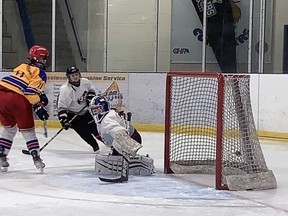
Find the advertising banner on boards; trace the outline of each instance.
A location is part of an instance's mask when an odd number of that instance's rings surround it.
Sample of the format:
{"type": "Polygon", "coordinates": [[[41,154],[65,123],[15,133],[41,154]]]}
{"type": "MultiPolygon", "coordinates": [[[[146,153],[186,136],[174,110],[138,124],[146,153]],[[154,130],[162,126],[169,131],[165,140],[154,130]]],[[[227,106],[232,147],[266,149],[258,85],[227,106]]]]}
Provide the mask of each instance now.
{"type": "MultiPolygon", "coordinates": [[[[110,103],[112,107],[125,109],[125,105],[127,104],[128,90],[128,73],[81,73],[81,76],[89,79],[93,84],[95,88],[96,94],[99,95],[105,96],[110,103]]],[[[66,78],[65,72],[48,72],[47,75],[48,79],[45,92],[49,100],[49,104],[47,106],[50,115],[50,119],[57,119],[57,96],[58,98],[60,88],[63,83],[67,81],[67,76],[66,78]]]]}

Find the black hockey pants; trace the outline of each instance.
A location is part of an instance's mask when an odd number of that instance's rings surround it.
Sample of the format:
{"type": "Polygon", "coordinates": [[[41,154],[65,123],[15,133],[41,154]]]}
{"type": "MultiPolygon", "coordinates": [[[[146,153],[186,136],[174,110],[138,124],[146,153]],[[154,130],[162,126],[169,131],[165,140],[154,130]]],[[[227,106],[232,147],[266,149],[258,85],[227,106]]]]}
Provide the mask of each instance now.
{"type": "MultiPolygon", "coordinates": [[[[88,110],[84,115],[80,115],[78,116],[72,121],[71,126],[84,141],[92,147],[94,151],[95,151],[99,150],[99,146],[95,138],[101,139],[97,130],[97,127],[95,122],[88,110]],[[94,134],[94,138],[93,136],[94,134]]],[[[70,113],[68,113],[68,120],[71,120],[75,115],[76,114],[70,113]]]]}

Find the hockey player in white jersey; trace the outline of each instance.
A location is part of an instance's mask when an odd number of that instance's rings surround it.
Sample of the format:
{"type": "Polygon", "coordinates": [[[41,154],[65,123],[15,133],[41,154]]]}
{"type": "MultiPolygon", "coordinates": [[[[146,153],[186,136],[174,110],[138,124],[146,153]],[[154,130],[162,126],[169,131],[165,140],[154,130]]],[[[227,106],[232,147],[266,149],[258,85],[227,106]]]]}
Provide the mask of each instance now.
{"type": "Polygon", "coordinates": [[[70,66],[72,67],[67,68],[66,75],[68,80],[60,87],[60,92],[58,98],[57,104],[58,112],[58,117],[61,124],[63,128],[67,130],[70,128],[74,129],[84,141],[92,147],[94,152],[96,152],[99,150],[99,146],[95,138],[101,140],[97,130],[96,124],[93,118],[88,110],[88,106],[91,100],[95,95],[94,87],[91,82],[87,79],[81,77],[81,74],[78,68],[74,66],[70,66]],[[77,116],[73,121],[69,122],[76,114],[77,116]]]}
{"type": "Polygon", "coordinates": [[[154,161],[147,155],[145,156],[136,154],[138,150],[142,147],[141,143],[142,141],[141,136],[131,123],[131,122],[126,120],[123,115],[119,114],[116,109],[111,109],[110,104],[105,98],[100,96],[96,96],[91,100],[90,107],[90,111],[96,122],[98,131],[103,141],[106,146],[112,148],[112,154],[105,155],[97,154],[96,156],[95,165],[96,173],[103,175],[112,175],[121,172],[122,167],[121,164],[122,158],[122,154],[129,154],[129,173],[133,175],[150,175],[154,173],[154,161]]]}

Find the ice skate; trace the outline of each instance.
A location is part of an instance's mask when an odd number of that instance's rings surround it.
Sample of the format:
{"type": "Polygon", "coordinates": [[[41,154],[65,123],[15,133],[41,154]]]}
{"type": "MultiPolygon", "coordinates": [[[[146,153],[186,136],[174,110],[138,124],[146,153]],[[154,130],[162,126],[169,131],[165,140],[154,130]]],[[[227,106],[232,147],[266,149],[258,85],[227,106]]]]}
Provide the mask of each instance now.
{"type": "Polygon", "coordinates": [[[3,172],[7,172],[8,170],[9,164],[7,160],[8,160],[6,155],[5,155],[3,150],[0,149],[0,171],[3,172]]]}
{"type": "Polygon", "coordinates": [[[38,154],[39,153],[35,150],[31,152],[31,154],[33,159],[34,165],[35,165],[38,170],[39,168],[40,173],[42,174],[44,171],[45,164],[42,162],[42,160],[38,154]]]}

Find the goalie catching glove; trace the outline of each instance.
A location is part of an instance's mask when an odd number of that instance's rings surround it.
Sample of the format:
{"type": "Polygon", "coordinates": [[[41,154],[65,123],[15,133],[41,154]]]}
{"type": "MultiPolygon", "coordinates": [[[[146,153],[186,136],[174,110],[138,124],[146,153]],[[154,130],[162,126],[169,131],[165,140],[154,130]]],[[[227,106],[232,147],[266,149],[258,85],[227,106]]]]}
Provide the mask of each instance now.
{"type": "Polygon", "coordinates": [[[33,109],[34,111],[37,115],[39,119],[43,121],[48,119],[49,117],[49,115],[43,104],[41,102],[37,102],[39,103],[33,105],[33,109]]]}

